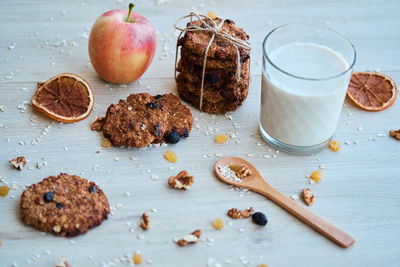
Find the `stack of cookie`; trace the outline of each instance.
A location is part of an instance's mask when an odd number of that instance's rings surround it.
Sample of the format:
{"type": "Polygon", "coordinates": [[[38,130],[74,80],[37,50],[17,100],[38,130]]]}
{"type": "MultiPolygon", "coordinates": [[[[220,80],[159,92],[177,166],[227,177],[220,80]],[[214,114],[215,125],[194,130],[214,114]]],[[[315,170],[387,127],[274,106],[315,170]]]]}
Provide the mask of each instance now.
{"type": "MultiPolygon", "coordinates": [[[[236,110],[244,101],[248,94],[250,79],[250,50],[240,46],[235,47],[230,41],[217,34],[214,39],[208,50],[206,62],[201,110],[210,113],[223,113],[236,110]],[[237,51],[239,51],[239,58],[240,64],[238,64],[238,55],[237,51]]],[[[176,79],[178,91],[181,98],[196,107],[200,109],[201,95],[201,85],[205,53],[212,35],[209,31],[203,31],[186,31],[182,38],[177,41],[180,48],[180,59],[177,65],[177,72],[179,72],[176,79]]],[[[223,23],[221,30],[234,38],[247,42],[249,36],[245,33],[243,29],[237,27],[232,20],[226,19],[223,23]]],[[[201,21],[197,20],[188,23],[186,28],[190,28],[192,24],[204,28],[201,21]]],[[[218,26],[222,20],[217,17],[214,21],[218,26]]],[[[212,25],[210,19],[204,19],[207,24],[212,25]]]]}

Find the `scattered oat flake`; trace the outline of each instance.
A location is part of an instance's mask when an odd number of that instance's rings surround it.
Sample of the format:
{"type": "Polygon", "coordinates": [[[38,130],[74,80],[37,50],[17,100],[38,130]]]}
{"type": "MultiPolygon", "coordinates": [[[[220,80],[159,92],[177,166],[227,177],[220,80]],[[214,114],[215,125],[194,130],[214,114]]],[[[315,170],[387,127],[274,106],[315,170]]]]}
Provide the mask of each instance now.
{"type": "Polygon", "coordinates": [[[291,198],[294,200],[299,200],[300,199],[298,195],[297,194],[293,194],[292,196],[291,194],[291,198]]]}
{"type": "Polygon", "coordinates": [[[228,179],[229,180],[239,182],[241,182],[241,179],[236,175],[235,171],[233,171],[230,167],[230,165],[218,165],[217,167],[221,175],[228,179]]]}

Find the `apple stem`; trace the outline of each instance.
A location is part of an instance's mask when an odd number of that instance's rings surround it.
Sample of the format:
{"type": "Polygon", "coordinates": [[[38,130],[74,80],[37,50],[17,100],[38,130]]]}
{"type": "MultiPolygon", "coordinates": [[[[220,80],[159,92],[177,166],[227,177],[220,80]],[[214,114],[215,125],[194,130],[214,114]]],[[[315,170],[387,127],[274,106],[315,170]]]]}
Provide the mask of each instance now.
{"type": "Polygon", "coordinates": [[[129,5],[129,10],[128,15],[126,21],[126,22],[130,22],[130,16],[133,9],[134,5],[135,4],[131,3],[129,5]]]}

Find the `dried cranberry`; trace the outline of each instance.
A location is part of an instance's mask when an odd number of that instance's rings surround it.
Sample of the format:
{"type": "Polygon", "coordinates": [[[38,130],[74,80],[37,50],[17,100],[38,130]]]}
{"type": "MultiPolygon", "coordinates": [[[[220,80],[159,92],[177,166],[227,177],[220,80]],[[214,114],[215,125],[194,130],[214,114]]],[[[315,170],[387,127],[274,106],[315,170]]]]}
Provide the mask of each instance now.
{"type": "Polygon", "coordinates": [[[97,193],[98,191],[96,185],[90,185],[88,190],[89,190],[90,193],[97,193]]]}
{"type": "Polygon", "coordinates": [[[211,83],[217,83],[219,82],[219,78],[218,75],[214,74],[210,74],[209,73],[208,78],[211,83]]]}
{"type": "Polygon", "coordinates": [[[148,102],[147,104],[146,102],[146,107],[147,107],[153,110],[158,108],[158,104],[154,102],[148,102]]]}
{"type": "Polygon", "coordinates": [[[57,202],[56,205],[57,209],[63,209],[64,207],[62,203],[61,202],[57,202]]]}
{"type": "Polygon", "coordinates": [[[180,137],[179,132],[178,134],[175,130],[169,132],[165,135],[165,139],[167,143],[175,144],[179,142],[180,141],[180,137]]]}
{"type": "Polygon", "coordinates": [[[54,194],[54,192],[52,191],[48,191],[50,192],[45,193],[43,196],[44,201],[47,203],[48,203],[52,202],[54,194]]]}
{"type": "Polygon", "coordinates": [[[253,222],[258,225],[264,226],[266,225],[268,221],[266,215],[261,212],[257,212],[253,214],[252,217],[253,222]]]}

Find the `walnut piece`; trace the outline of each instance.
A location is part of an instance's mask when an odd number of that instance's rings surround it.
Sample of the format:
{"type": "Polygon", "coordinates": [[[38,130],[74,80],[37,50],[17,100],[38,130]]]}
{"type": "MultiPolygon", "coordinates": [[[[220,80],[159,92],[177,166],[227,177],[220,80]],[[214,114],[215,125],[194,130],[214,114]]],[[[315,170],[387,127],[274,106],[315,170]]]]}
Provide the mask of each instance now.
{"type": "Polygon", "coordinates": [[[391,130],[390,132],[390,136],[398,140],[400,140],[400,129],[396,130],[391,130]]]}
{"type": "Polygon", "coordinates": [[[236,176],[241,179],[246,177],[247,176],[252,174],[251,170],[244,164],[232,164],[229,166],[232,171],[234,171],[236,176]]]}
{"type": "Polygon", "coordinates": [[[150,221],[149,217],[145,212],[144,214],[143,212],[142,217],[139,227],[140,225],[140,228],[144,230],[148,230],[150,227],[150,221]]]}
{"type": "Polygon", "coordinates": [[[95,119],[91,125],[91,130],[94,131],[102,131],[103,126],[105,118],[103,117],[99,117],[95,119]]]}
{"type": "Polygon", "coordinates": [[[234,219],[245,218],[247,218],[251,216],[254,212],[253,206],[248,209],[243,210],[239,210],[235,208],[230,209],[227,213],[228,216],[234,219]]]}
{"type": "Polygon", "coordinates": [[[63,258],[62,257],[58,263],[57,263],[56,267],[71,267],[71,264],[70,266],[64,257],[63,258]]]}
{"type": "Polygon", "coordinates": [[[26,163],[26,161],[25,157],[17,157],[17,158],[10,160],[9,163],[15,168],[19,170],[22,170],[24,167],[26,163]]]}
{"type": "Polygon", "coordinates": [[[171,176],[168,180],[168,185],[169,185],[174,188],[181,189],[185,189],[185,190],[189,189],[194,182],[194,176],[190,176],[186,170],[184,170],[180,172],[175,176],[171,176]]]}
{"type": "Polygon", "coordinates": [[[178,240],[177,243],[180,246],[185,246],[189,244],[192,244],[197,243],[202,233],[202,231],[198,229],[196,230],[190,234],[186,235],[184,235],[182,239],[178,240]]]}
{"type": "Polygon", "coordinates": [[[314,202],[315,198],[315,194],[313,194],[311,189],[309,188],[305,189],[303,189],[302,192],[302,196],[305,202],[308,206],[311,206],[314,202]]]}

